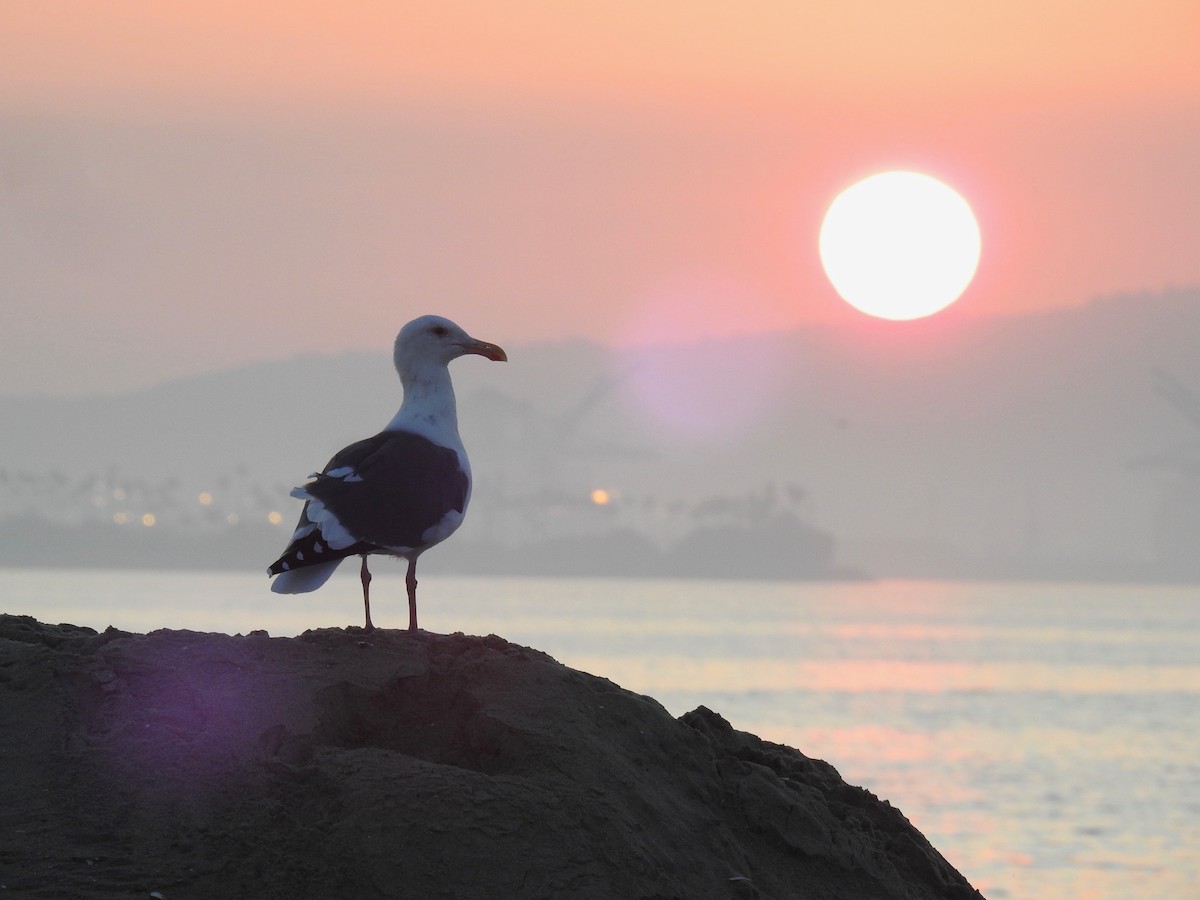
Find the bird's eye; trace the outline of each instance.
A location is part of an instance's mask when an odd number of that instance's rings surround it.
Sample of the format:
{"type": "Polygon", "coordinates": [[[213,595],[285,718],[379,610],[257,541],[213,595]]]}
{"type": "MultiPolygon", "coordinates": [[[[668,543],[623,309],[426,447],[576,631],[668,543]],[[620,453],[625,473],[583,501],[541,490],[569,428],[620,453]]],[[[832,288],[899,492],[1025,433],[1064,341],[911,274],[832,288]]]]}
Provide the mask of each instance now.
{"type": "Polygon", "coordinates": [[[449,333],[447,328],[441,325],[437,325],[432,328],[432,332],[435,336],[442,337],[446,336],[449,333]]]}

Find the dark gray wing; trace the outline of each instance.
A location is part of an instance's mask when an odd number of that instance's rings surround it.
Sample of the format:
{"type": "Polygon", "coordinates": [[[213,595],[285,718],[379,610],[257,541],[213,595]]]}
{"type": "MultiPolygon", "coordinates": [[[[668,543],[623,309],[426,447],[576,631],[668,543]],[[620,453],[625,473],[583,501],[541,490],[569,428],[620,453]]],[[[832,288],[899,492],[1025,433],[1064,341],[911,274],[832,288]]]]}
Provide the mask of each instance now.
{"type": "Polygon", "coordinates": [[[324,505],[350,534],[362,541],[382,547],[420,547],[424,542],[423,535],[453,511],[464,512],[469,484],[456,452],[410,432],[395,431],[382,433],[351,445],[334,456],[321,474],[303,487],[305,491],[324,505]]]}

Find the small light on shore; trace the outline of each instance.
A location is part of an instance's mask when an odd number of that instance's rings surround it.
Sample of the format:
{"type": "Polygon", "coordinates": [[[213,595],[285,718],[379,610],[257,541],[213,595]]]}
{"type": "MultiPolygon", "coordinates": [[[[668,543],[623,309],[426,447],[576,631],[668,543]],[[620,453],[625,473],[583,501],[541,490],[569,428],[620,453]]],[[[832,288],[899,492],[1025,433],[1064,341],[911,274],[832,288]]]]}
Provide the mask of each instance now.
{"type": "Polygon", "coordinates": [[[282,523],[283,518],[281,513],[277,511],[271,511],[268,515],[268,521],[273,525],[278,525],[282,523]]]}
{"type": "Polygon", "coordinates": [[[592,491],[590,497],[592,502],[598,506],[604,506],[609,504],[612,498],[609,492],[599,488],[592,491]]]}
{"type": "Polygon", "coordinates": [[[206,491],[200,493],[197,498],[200,505],[209,506],[213,503],[213,495],[206,491]]]}
{"type": "Polygon", "coordinates": [[[146,513],[140,518],[144,527],[153,527],[156,523],[156,518],[154,514],[146,513]]]}
{"type": "Polygon", "coordinates": [[[117,512],[112,516],[114,524],[126,524],[130,518],[127,512],[117,512]]]}

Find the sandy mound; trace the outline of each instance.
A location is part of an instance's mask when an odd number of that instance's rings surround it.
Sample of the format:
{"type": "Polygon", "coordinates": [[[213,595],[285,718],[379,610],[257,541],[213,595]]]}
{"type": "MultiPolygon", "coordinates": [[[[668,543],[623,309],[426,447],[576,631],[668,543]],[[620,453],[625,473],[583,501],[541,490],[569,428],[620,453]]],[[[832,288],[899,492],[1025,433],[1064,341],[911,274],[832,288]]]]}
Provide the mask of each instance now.
{"type": "Polygon", "coordinates": [[[843,780],[830,765],[738,731],[703,707],[676,720],[656,702],[497,637],[322,630],[291,639],[166,631],[145,635],[42,624],[28,617],[0,616],[0,881],[6,896],[217,898],[687,898],[963,898],[979,896],[895,808],[843,780]]]}

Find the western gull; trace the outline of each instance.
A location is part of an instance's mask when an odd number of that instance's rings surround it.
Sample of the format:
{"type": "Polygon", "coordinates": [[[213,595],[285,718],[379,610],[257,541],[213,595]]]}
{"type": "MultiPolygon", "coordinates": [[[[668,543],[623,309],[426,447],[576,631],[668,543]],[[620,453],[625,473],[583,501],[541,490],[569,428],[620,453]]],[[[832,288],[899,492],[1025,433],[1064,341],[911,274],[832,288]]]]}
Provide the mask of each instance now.
{"type": "Polygon", "coordinates": [[[430,315],[414,319],[401,329],[394,344],[394,363],[404,391],[400,409],[381,433],[343,448],[307,483],[291,491],[291,496],[305,501],[296,530],[282,556],[268,568],[274,593],[309,593],[325,583],[345,557],[360,556],[366,631],[374,630],[370,615],[368,555],[383,554],[406,559],[410,631],[417,630],[415,566],[420,553],[450,536],[462,522],[473,486],[468,459],[458,429],[455,396],[447,364],[461,356],[473,353],[494,361],[507,361],[506,351],[494,344],[477,340],[448,319],[430,315]]]}

